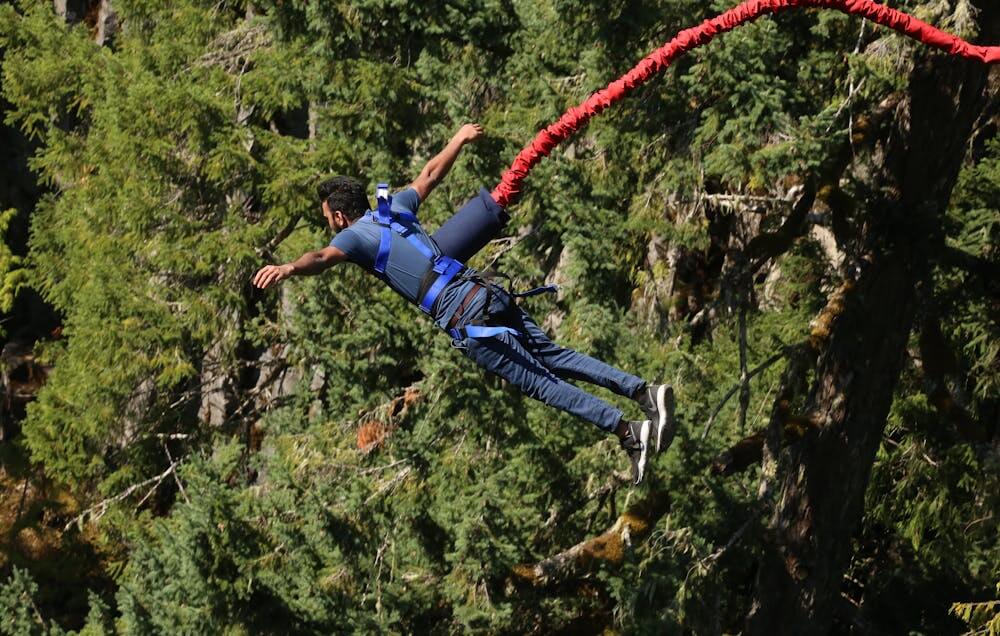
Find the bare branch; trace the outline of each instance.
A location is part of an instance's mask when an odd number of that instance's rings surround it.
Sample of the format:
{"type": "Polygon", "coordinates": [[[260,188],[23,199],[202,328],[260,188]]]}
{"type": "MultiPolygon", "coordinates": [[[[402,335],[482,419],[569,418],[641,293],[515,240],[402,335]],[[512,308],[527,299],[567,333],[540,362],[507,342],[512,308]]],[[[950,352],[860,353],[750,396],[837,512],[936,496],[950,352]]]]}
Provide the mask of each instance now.
{"type": "MultiPolygon", "coordinates": [[[[707,421],[700,440],[705,440],[715,419],[725,405],[737,392],[741,387],[743,383],[742,381],[733,386],[726,394],[713,411],[707,421]]],[[[786,355],[787,350],[783,350],[774,354],[762,363],[747,373],[746,382],[748,382],[754,377],[764,371],[786,355]]]]}
{"type": "MultiPolygon", "coordinates": [[[[173,477],[182,495],[187,503],[190,504],[190,500],[186,493],[186,491],[175,470],[173,472],[173,477]]],[[[165,439],[162,443],[165,452],[170,463],[173,465],[174,461],[165,439]]]]}
{"type": "Polygon", "coordinates": [[[738,429],[741,434],[745,429],[747,412],[751,396],[750,391],[749,376],[747,366],[747,345],[746,304],[745,292],[741,290],[741,300],[738,312],[739,350],[740,382],[738,429]]]}
{"type": "MultiPolygon", "coordinates": [[[[153,489],[174,472],[176,468],[183,460],[183,458],[172,462],[169,467],[160,474],[138,483],[131,486],[124,491],[113,497],[104,500],[95,505],[88,508],[68,522],[62,530],[66,531],[75,524],[80,523],[90,514],[90,521],[95,521],[105,514],[111,505],[126,498],[139,489],[154,483],[153,489]]],[[[143,502],[149,495],[143,498],[143,502]]]]}
{"type": "Polygon", "coordinates": [[[495,267],[496,263],[506,254],[515,248],[522,242],[534,233],[534,226],[530,225],[526,225],[520,229],[516,235],[501,238],[490,241],[490,245],[500,245],[501,247],[484,269],[489,270],[495,267]]]}

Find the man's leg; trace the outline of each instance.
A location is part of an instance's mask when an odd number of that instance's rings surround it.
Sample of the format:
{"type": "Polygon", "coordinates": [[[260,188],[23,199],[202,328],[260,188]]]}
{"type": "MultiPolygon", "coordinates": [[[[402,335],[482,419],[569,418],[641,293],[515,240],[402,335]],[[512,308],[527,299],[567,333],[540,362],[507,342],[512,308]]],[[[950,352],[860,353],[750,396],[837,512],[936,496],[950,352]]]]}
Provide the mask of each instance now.
{"type": "Polygon", "coordinates": [[[538,326],[528,313],[512,302],[503,314],[493,317],[493,321],[500,321],[524,334],[524,345],[537,360],[562,379],[578,380],[606,388],[619,395],[636,399],[647,383],[642,379],[605,363],[605,362],[557,344],[538,326]]]}
{"type": "Polygon", "coordinates": [[[527,351],[516,338],[505,332],[497,336],[480,339],[466,338],[462,343],[465,353],[482,367],[498,375],[519,388],[523,393],[548,405],[573,414],[593,423],[606,432],[616,434],[630,461],[634,484],[640,483],[643,479],[650,452],[651,420],[628,421],[623,418],[622,412],[602,400],[585,392],[560,378],[544,366],[527,351]]]}
{"type": "Polygon", "coordinates": [[[462,342],[464,353],[482,367],[496,374],[519,388],[523,393],[548,405],[575,415],[594,424],[606,432],[615,433],[623,419],[622,411],[560,378],[537,359],[515,337],[505,333],[494,337],[479,339],[467,338],[462,342]]]}
{"type": "MultiPolygon", "coordinates": [[[[653,425],[652,439],[657,453],[669,447],[674,436],[676,425],[674,418],[674,403],[672,387],[661,384],[648,384],[640,378],[607,364],[602,361],[556,344],[537,324],[526,311],[516,305],[508,295],[500,290],[491,309],[491,323],[502,324],[516,329],[523,335],[521,342],[534,358],[562,379],[579,380],[607,388],[620,395],[636,400],[653,425]]],[[[628,432],[624,419],[616,432],[623,441],[628,432]]]]}

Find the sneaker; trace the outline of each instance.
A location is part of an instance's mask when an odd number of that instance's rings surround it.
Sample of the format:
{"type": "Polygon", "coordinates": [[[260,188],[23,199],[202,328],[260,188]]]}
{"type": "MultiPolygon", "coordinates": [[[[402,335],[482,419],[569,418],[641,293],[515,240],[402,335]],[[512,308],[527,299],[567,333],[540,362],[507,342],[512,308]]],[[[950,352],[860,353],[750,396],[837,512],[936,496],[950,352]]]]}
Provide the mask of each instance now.
{"type": "Polygon", "coordinates": [[[636,399],[645,414],[653,424],[653,436],[655,452],[659,453],[666,450],[672,443],[676,429],[676,422],[674,416],[674,394],[671,386],[663,384],[657,385],[647,385],[636,399]]]}
{"type": "Polygon", "coordinates": [[[628,436],[620,441],[620,445],[626,452],[630,460],[634,484],[638,485],[643,479],[648,459],[647,449],[649,448],[649,440],[651,423],[648,419],[641,421],[630,421],[626,422],[628,429],[628,436]]]}

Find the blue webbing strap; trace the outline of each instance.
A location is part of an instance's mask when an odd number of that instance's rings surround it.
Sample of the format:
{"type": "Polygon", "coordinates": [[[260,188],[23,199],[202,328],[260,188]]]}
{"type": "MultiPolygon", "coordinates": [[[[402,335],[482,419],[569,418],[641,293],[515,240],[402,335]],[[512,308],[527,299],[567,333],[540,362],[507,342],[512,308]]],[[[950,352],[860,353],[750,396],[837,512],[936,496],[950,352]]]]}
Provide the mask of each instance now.
{"type": "Polygon", "coordinates": [[[391,249],[392,232],[394,231],[406,239],[426,258],[433,264],[433,270],[439,275],[418,304],[425,313],[431,313],[436,299],[447,284],[465,268],[461,262],[443,255],[438,256],[424,243],[419,239],[412,229],[400,223],[401,220],[413,225],[419,226],[419,221],[416,215],[408,211],[391,211],[392,197],[388,195],[388,184],[379,183],[376,192],[378,204],[377,209],[373,214],[373,218],[377,224],[381,226],[381,236],[374,268],[377,273],[384,275],[391,249]]]}
{"type": "MultiPolygon", "coordinates": [[[[405,226],[400,221],[419,226],[419,221],[416,215],[407,211],[391,211],[392,198],[388,193],[388,184],[379,183],[376,190],[377,210],[372,213],[373,219],[381,228],[380,242],[374,268],[377,273],[384,275],[391,249],[392,232],[394,231],[406,239],[426,258],[433,263],[433,271],[439,275],[419,303],[421,310],[429,314],[433,309],[434,303],[442,291],[465,267],[461,262],[445,255],[437,255],[415,235],[412,229],[405,226]]],[[[472,325],[459,329],[447,330],[454,339],[494,337],[503,333],[508,333],[517,338],[521,335],[517,330],[507,327],[493,327],[477,325],[472,325]]],[[[558,290],[557,285],[549,285],[511,295],[518,297],[525,297],[558,290]]]]}
{"type": "Polygon", "coordinates": [[[375,261],[374,269],[379,274],[385,274],[391,247],[391,231],[390,226],[392,222],[391,203],[392,197],[388,195],[388,185],[380,183],[377,189],[377,210],[374,215],[374,219],[382,227],[378,252],[375,261]]]}
{"type": "Polygon", "coordinates": [[[435,300],[447,284],[459,273],[464,269],[464,265],[458,261],[446,256],[441,256],[435,262],[434,269],[439,275],[426,293],[420,304],[420,308],[427,313],[431,313],[435,300]]]}
{"type": "MultiPolygon", "coordinates": [[[[405,238],[427,259],[433,261],[438,258],[429,247],[418,238],[411,229],[394,220],[391,224],[391,228],[401,236],[405,238]]],[[[419,226],[414,216],[412,223],[419,226]]]]}
{"type": "Polygon", "coordinates": [[[518,331],[509,327],[495,326],[468,325],[467,327],[449,329],[448,332],[454,340],[462,340],[466,337],[477,339],[493,337],[500,335],[504,333],[508,333],[514,337],[521,336],[518,331]]]}

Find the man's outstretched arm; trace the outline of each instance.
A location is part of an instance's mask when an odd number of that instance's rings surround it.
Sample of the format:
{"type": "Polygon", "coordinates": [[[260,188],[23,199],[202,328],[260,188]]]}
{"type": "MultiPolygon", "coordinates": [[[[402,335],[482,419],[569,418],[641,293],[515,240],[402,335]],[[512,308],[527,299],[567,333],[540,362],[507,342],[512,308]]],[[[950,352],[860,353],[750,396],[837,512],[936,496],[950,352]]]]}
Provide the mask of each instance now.
{"type": "Polygon", "coordinates": [[[441,152],[427,162],[420,174],[410,185],[417,193],[422,204],[434,188],[447,174],[464,145],[478,138],[484,132],[479,124],[464,124],[452,138],[441,152]]]}
{"type": "Polygon", "coordinates": [[[329,246],[320,250],[307,252],[291,263],[279,265],[269,265],[262,268],[256,273],[252,281],[253,285],[259,288],[264,289],[292,276],[315,275],[320,273],[338,263],[343,262],[347,258],[345,253],[336,247],[329,246]]]}

